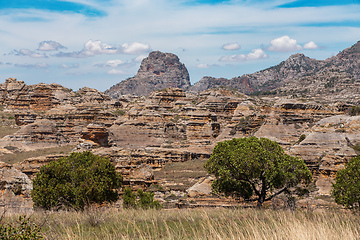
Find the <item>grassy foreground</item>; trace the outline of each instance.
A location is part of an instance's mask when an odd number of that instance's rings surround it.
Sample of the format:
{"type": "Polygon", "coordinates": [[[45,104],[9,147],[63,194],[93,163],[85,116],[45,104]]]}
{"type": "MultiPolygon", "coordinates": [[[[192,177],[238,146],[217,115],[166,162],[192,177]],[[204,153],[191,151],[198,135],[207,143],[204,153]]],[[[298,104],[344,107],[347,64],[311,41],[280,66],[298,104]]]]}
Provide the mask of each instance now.
{"type": "Polygon", "coordinates": [[[91,209],[82,213],[78,212],[55,212],[47,214],[39,212],[32,214],[31,220],[39,224],[44,223],[41,231],[46,239],[164,239],[267,239],[343,239],[360,239],[360,217],[346,212],[334,211],[310,212],[300,211],[294,212],[284,211],[245,209],[208,209],[172,210],[119,210],[109,209],[103,210],[91,209]]]}

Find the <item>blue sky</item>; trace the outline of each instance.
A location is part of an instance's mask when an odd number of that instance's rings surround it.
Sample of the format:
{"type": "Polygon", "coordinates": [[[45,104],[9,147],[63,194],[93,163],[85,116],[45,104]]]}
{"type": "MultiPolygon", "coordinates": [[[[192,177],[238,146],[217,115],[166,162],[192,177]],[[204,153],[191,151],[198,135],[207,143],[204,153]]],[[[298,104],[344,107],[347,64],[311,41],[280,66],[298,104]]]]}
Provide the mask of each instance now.
{"type": "Polygon", "coordinates": [[[272,1],[258,0],[230,0],[226,1],[192,0],[55,0],[13,0],[0,2],[0,82],[4,82],[6,78],[14,77],[24,81],[28,84],[56,82],[74,90],[86,86],[96,88],[103,91],[122,80],[135,75],[143,58],[152,50],[176,53],[189,70],[192,84],[198,81],[204,76],[224,77],[230,78],[257,71],[277,64],[295,53],[301,52],[312,58],[325,59],[354,44],[360,40],[360,0],[344,0],[340,1],[326,0],[276,0],[272,1]]]}

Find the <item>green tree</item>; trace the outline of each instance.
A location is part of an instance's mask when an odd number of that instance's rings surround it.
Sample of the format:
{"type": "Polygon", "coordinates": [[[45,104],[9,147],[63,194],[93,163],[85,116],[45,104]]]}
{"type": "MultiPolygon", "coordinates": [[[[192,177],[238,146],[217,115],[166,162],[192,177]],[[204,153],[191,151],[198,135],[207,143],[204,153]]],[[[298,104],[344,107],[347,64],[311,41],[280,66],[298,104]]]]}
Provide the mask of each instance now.
{"type": "Polygon", "coordinates": [[[65,157],[41,167],[33,182],[33,189],[31,194],[35,207],[40,207],[46,209],[51,209],[59,207],[68,207],[83,210],[85,206],[94,203],[100,204],[106,202],[113,202],[118,200],[119,196],[116,190],[122,186],[122,176],[116,172],[114,167],[109,159],[95,155],[90,152],[83,152],[81,153],[72,153],[69,157],[65,157]]]}
{"type": "Polygon", "coordinates": [[[250,201],[256,201],[260,208],[264,202],[280,194],[289,190],[289,188],[294,187],[300,183],[309,184],[312,180],[312,175],[303,160],[287,155],[278,143],[265,138],[250,137],[250,138],[237,138],[220,142],[216,145],[210,158],[204,166],[209,173],[214,174],[216,178],[212,185],[214,192],[221,192],[227,195],[234,195],[250,201]]]}
{"type": "Polygon", "coordinates": [[[354,210],[360,210],[360,156],[358,156],[353,158],[346,164],[345,168],[338,171],[335,178],[335,183],[333,183],[332,195],[333,195],[336,203],[342,205],[346,208],[354,210]]]}

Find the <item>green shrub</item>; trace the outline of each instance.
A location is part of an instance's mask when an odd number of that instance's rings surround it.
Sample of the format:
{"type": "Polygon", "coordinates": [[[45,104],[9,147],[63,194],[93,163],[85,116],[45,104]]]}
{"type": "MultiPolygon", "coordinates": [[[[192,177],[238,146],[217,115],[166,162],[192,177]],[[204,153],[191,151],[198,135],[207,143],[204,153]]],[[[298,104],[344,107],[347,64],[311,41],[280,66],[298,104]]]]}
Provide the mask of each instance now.
{"type": "Polygon", "coordinates": [[[41,167],[33,182],[33,188],[31,195],[34,202],[34,206],[46,209],[71,208],[78,210],[83,210],[85,206],[94,203],[101,204],[105,202],[114,202],[118,200],[119,196],[116,190],[122,186],[122,176],[114,170],[116,169],[109,160],[109,159],[95,155],[90,152],[84,152],[82,153],[72,153],[69,157],[65,157],[41,167]]]}
{"type": "Polygon", "coordinates": [[[348,109],[348,113],[351,117],[352,116],[360,115],[360,107],[358,106],[352,106],[352,107],[348,109]]]}
{"type": "Polygon", "coordinates": [[[304,134],[302,134],[299,138],[297,142],[295,143],[297,144],[301,143],[304,139],[305,141],[306,135],[304,134]]]}
{"type": "Polygon", "coordinates": [[[123,199],[123,204],[124,208],[135,208],[136,206],[136,196],[132,191],[130,187],[126,187],[124,190],[123,199]]]}
{"type": "Polygon", "coordinates": [[[152,192],[146,193],[148,192],[143,192],[143,190],[139,189],[138,190],[136,195],[133,193],[130,187],[126,187],[124,190],[123,201],[124,208],[131,208],[152,209],[160,209],[163,207],[162,206],[158,201],[154,201],[154,193],[152,192]]]}
{"type": "Polygon", "coordinates": [[[147,193],[142,191],[141,189],[138,189],[137,194],[139,198],[138,204],[140,208],[145,209],[149,209],[151,208],[158,209],[162,208],[161,204],[157,201],[154,201],[154,193],[152,192],[147,193]]]}
{"type": "Polygon", "coordinates": [[[0,239],[9,240],[30,240],[43,239],[43,237],[40,233],[40,228],[37,224],[33,223],[30,223],[30,218],[25,216],[20,216],[17,222],[12,224],[8,223],[4,224],[0,222],[0,239]]]}
{"type": "Polygon", "coordinates": [[[124,110],[118,109],[113,112],[116,116],[123,116],[126,112],[124,110]]]}
{"type": "Polygon", "coordinates": [[[335,183],[333,183],[332,195],[333,195],[336,203],[342,205],[346,208],[354,210],[360,210],[360,155],[351,159],[349,163],[346,164],[345,168],[338,171],[335,178],[335,183]]]}

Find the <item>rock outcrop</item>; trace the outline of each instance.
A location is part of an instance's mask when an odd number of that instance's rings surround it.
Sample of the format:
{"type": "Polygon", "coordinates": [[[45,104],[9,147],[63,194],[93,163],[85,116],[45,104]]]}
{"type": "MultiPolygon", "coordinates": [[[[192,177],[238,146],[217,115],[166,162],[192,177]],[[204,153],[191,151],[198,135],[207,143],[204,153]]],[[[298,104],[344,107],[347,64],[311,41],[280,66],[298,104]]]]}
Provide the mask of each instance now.
{"type": "Polygon", "coordinates": [[[316,193],[323,195],[330,195],[331,185],[338,170],[344,167],[349,160],[358,155],[352,146],[360,145],[360,116],[337,115],[329,118],[325,118],[319,121],[310,129],[306,133],[306,138],[298,144],[294,145],[289,152],[292,155],[300,157],[304,160],[307,165],[313,172],[317,189],[316,193]]]}
{"type": "Polygon", "coordinates": [[[150,53],[148,57],[143,60],[136,76],[123,81],[113,86],[105,92],[105,93],[114,98],[118,98],[120,95],[131,94],[139,96],[149,95],[152,91],[167,88],[176,88],[187,89],[191,85],[190,82],[189,74],[184,64],[181,63],[176,55],[169,53],[163,53],[159,51],[155,51],[150,53]]]}
{"type": "Polygon", "coordinates": [[[12,166],[4,163],[0,161],[0,209],[4,210],[8,213],[27,213],[31,212],[32,207],[33,203],[31,199],[30,193],[32,189],[32,184],[30,179],[23,173],[12,166]]]}

